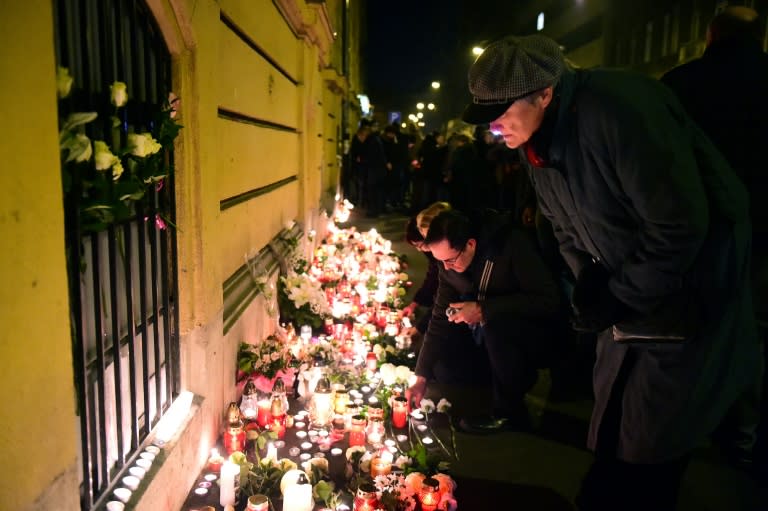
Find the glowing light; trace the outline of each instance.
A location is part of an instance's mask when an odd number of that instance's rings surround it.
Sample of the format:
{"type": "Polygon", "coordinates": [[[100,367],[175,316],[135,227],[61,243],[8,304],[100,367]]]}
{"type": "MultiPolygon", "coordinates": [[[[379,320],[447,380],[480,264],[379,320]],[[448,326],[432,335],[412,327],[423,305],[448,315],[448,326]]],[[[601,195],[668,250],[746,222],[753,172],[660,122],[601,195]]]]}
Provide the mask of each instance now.
{"type": "Polygon", "coordinates": [[[439,81],[434,81],[431,83],[431,87],[434,89],[439,89],[441,85],[439,81]]]}
{"type": "Polygon", "coordinates": [[[430,110],[434,110],[435,108],[435,107],[434,103],[428,103],[427,105],[427,109],[430,110]]]}
{"type": "Polygon", "coordinates": [[[162,445],[171,440],[178,432],[183,422],[189,413],[192,404],[193,394],[188,391],[183,391],[172,404],[166,413],[161,419],[156,429],[155,440],[156,444],[162,445]]]}
{"type": "Polygon", "coordinates": [[[476,46],[472,48],[472,54],[476,56],[477,56],[481,55],[484,51],[484,49],[476,46]]]}
{"type": "Polygon", "coordinates": [[[544,27],[545,21],[545,17],[544,12],[540,12],[538,15],[537,19],[537,23],[536,28],[537,26],[537,31],[541,31],[544,27]]]}
{"type": "Polygon", "coordinates": [[[425,104],[423,102],[419,102],[418,104],[417,102],[416,108],[419,110],[423,110],[425,108],[425,104]]]}

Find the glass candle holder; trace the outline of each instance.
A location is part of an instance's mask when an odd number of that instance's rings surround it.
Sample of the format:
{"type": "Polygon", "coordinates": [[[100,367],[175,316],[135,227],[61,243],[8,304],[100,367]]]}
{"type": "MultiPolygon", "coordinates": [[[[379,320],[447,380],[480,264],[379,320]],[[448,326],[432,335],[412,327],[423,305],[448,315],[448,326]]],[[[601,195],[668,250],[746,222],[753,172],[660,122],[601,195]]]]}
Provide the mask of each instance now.
{"type": "Polygon", "coordinates": [[[370,421],[370,419],[377,420],[382,420],[383,422],[384,416],[384,410],[382,405],[378,400],[370,403],[368,407],[368,417],[370,421]]]}
{"type": "Polygon", "coordinates": [[[389,475],[392,470],[393,454],[387,450],[382,450],[376,456],[371,459],[370,466],[370,474],[372,478],[381,475],[389,475]]]}
{"type": "Polygon", "coordinates": [[[366,429],[366,438],[368,443],[375,447],[381,446],[384,438],[385,427],[382,419],[373,419],[369,417],[366,429]]]}
{"type": "Polygon", "coordinates": [[[378,506],[378,501],[375,487],[369,483],[363,483],[358,487],[353,504],[353,511],[375,511],[378,506]]]}
{"type": "Polygon", "coordinates": [[[422,511],[435,511],[440,501],[439,483],[440,482],[433,478],[429,477],[423,480],[421,489],[419,492],[419,499],[422,511]]]}
{"type": "Polygon", "coordinates": [[[270,503],[269,498],[265,495],[261,494],[257,494],[248,497],[246,511],[269,511],[269,507],[270,503]]]}
{"type": "Polygon", "coordinates": [[[349,446],[364,446],[366,439],[366,418],[361,415],[356,415],[352,417],[349,432],[349,446]]]}
{"type": "Polygon", "coordinates": [[[265,427],[270,424],[272,419],[271,412],[271,401],[268,399],[262,399],[257,402],[257,422],[261,427],[265,427]]]}
{"type": "Polygon", "coordinates": [[[343,385],[335,385],[334,406],[334,410],[336,414],[341,414],[345,413],[347,405],[350,401],[350,397],[347,388],[343,385]]]}
{"type": "Polygon", "coordinates": [[[238,451],[245,452],[245,446],[246,434],[242,422],[239,421],[234,423],[230,423],[225,430],[223,440],[225,451],[230,455],[234,452],[238,451]]]}
{"type": "Polygon", "coordinates": [[[395,428],[403,428],[407,425],[408,407],[408,402],[406,398],[402,396],[398,396],[393,399],[392,404],[392,423],[395,428]]]}

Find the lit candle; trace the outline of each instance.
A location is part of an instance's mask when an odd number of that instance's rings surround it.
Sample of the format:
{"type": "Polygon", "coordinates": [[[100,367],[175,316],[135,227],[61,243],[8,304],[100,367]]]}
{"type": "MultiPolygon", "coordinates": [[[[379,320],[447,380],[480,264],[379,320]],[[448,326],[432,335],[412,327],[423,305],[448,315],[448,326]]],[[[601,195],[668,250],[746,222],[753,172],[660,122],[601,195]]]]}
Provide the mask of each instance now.
{"type": "Polygon", "coordinates": [[[271,401],[267,399],[263,399],[258,401],[258,409],[257,422],[260,426],[265,427],[270,423],[272,418],[271,413],[271,401]]]}
{"type": "Polygon", "coordinates": [[[135,476],[127,476],[122,478],[122,481],[125,486],[132,491],[137,489],[140,482],[139,478],[135,476]]]}
{"type": "Polygon", "coordinates": [[[277,460],[277,448],[273,442],[269,442],[267,445],[267,452],[264,460],[275,461],[277,460]]]}
{"type": "Polygon", "coordinates": [[[322,377],[318,382],[316,386],[315,391],[312,397],[313,417],[313,426],[323,427],[329,423],[331,419],[333,410],[333,396],[328,378],[322,377]]]}
{"type": "Polygon", "coordinates": [[[435,511],[440,501],[439,482],[433,478],[425,478],[422,483],[422,487],[419,493],[419,498],[422,511],[435,511]]]}
{"type": "Polygon", "coordinates": [[[427,445],[431,445],[433,443],[433,439],[430,437],[427,436],[422,439],[423,444],[427,445]]]}
{"type": "Polygon", "coordinates": [[[356,415],[352,417],[349,435],[349,446],[361,446],[365,444],[366,435],[365,431],[366,421],[365,417],[361,415],[356,415]]]}
{"type": "Polygon", "coordinates": [[[235,505],[235,477],[239,477],[240,469],[239,465],[228,460],[223,463],[221,470],[220,489],[220,506],[235,505]]]}
{"type": "Polygon", "coordinates": [[[377,508],[378,504],[376,489],[371,483],[362,483],[359,487],[354,499],[353,508],[354,511],[373,511],[377,508]]]}
{"type": "Polygon", "coordinates": [[[246,511],[269,511],[269,507],[270,503],[269,499],[266,495],[260,494],[248,496],[246,511]]]}
{"type": "Polygon", "coordinates": [[[370,465],[370,475],[374,478],[380,475],[388,475],[391,473],[393,456],[388,450],[382,450],[377,457],[372,458],[370,465]]]}
{"type": "Polygon", "coordinates": [[[285,489],[283,499],[283,511],[312,511],[312,486],[304,474],[301,474],[295,484],[290,484],[285,489]]]}
{"type": "Polygon", "coordinates": [[[212,448],[210,454],[207,464],[208,470],[215,473],[219,472],[224,461],[224,459],[219,453],[218,448],[212,448]]]}
{"type": "Polygon", "coordinates": [[[394,398],[393,402],[392,411],[392,423],[395,428],[404,428],[407,423],[407,415],[408,403],[405,397],[402,396],[394,398]]]}

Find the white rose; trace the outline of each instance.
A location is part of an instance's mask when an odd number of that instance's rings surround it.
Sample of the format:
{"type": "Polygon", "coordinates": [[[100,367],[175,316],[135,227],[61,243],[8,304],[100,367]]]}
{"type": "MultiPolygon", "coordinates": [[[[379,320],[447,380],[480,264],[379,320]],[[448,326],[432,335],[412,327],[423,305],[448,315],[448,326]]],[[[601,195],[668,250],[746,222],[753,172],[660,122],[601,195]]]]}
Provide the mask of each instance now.
{"type": "Polygon", "coordinates": [[[59,98],[64,98],[68,96],[70,92],[73,82],[73,78],[70,74],[68,68],[62,67],[57,67],[57,92],[59,98]]]}
{"type": "Polygon", "coordinates": [[[112,104],[118,107],[124,106],[128,99],[127,92],[127,85],[123,82],[116,81],[110,86],[111,94],[111,100],[112,104]]]}
{"type": "Polygon", "coordinates": [[[134,156],[145,157],[158,152],[162,146],[148,133],[143,133],[141,134],[128,134],[128,146],[129,150],[134,156]]]}
{"type": "Polygon", "coordinates": [[[117,157],[111,152],[108,145],[103,141],[98,140],[93,142],[94,148],[94,159],[96,170],[102,171],[110,169],[113,165],[119,161],[117,157]]]}
{"type": "Polygon", "coordinates": [[[382,382],[386,385],[391,385],[395,383],[396,375],[395,365],[390,363],[386,363],[381,365],[379,369],[381,374],[382,382]]]}
{"type": "Polygon", "coordinates": [[[85,134],[78,134],[75,136],[76,142],[76,149],[70,151],[69,160],[73,159],[77,162],[82,162],[87,161],[91,158],[92,152],[92,147],[90,139],[85,134]]]}
{"type": "Polygon", "coordinates": [[[114,181],[118,180],[123,173],[124,171],[122,164],[119,159],[118,159],[116,163],[113,165],[112,170],[112,176],[114,181]]]}
{"type": "Polygon", "coordinates": [[[395,375],[396,379],[402,382],[408,382],[412,372],[408,367],[403,365],[398,365],[395,370],[395,375]]]}

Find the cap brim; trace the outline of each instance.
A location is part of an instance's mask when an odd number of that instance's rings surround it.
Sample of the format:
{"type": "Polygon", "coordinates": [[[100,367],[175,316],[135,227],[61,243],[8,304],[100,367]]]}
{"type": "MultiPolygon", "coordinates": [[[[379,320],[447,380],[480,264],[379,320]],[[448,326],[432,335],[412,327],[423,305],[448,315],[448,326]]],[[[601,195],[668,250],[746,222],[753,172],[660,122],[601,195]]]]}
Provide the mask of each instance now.
{"type": "Polygon", "coordinates": [[[470,103],[465,109],[462,115],[462,120],[470,124],[487,124],[495,120],[505,113],[514,101],[501,104],[484,104],[470,103]]]}

